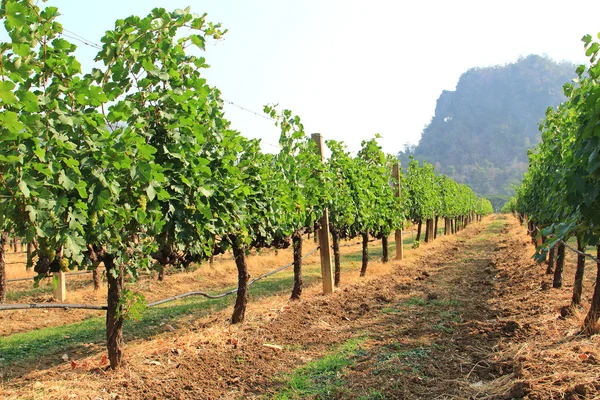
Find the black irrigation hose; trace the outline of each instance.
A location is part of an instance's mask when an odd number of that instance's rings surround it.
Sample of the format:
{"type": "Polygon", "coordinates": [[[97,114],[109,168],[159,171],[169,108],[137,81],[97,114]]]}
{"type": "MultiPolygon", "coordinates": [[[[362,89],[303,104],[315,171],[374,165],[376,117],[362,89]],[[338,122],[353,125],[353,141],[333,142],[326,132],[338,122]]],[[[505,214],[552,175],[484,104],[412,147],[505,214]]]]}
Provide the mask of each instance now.
{"type": "MultiPolygon", "coordinates": [[[[178,295],[168,298],[156,301],[148,304],[146,308],[149,308],[169,302],[177,300],[191,296],[199,295],[211,299],[218,299],[237,292],[237,288],[215,295],[211,295],[204,292],[196,291],[186,293],[178,295]]],[[[249,286],[258,281],[282,271],[294,265],[294,263],[292,262],[281,267],[277,269],[264,274],[257,277],[251,280],[248,284],[249,286]]],[[[318,246],[301,258],[304,259],[316,252],[320,247],[318,246]]]]}
{"type": "Polygon", "coordinates": [[[54,309],[58,308],[69,309],[80,309],[103,310],[107,310],[107,305],[97,305],[75,304],[46,303],[33,303],[31,304],[18,304],[0,305],[0,311],[5,310],[12,310],[35,309],[54,309]]]}
{"type": "MultiPolygon", "coordinates": [[[[34,280],[36,277],[32,277],[28,278],[21,278],[9,279],[5,282],[13,282],[30,280],[34,280]]],[[[76,271],[78,272],[67,273],[66,276],[69,276],[87,274],[94,272],[92,271],[76,271]]],[[[47,275],[43,278],[49,278],[53,277],[53,275],[47,275]]]]}
{"type": "MultiPolygon", "coordinates": [[[[101,305],[68,304],[48,303],[34,303],[32,304],[22,304],[0,305],[0,311],[5,310],[39,309],[42,308],[47,309],[51,308],[78,309],[107,310],[107,305],[101,305]]],[[[177,295],[147,304],[147,308],[150,308],[170,302],[193,296],[203,296],[210,299],[216,299],[224,297],[237,292],[238,288],[214,295],[199,291],[194,291],[177,295]]],[[[294,265],[293,261],[277,269],[261,275],[251,280],[247,285],[249,286],[258,281],[282,271],[294,265]]],[[[321,247],[319,245],[301,258],[304,259],[316,252],[321,247]]],[[[84,274],[92,271],[83,271],[84,274]]],[[[27,280],[31,278],[23,278],[27,280]]]]}

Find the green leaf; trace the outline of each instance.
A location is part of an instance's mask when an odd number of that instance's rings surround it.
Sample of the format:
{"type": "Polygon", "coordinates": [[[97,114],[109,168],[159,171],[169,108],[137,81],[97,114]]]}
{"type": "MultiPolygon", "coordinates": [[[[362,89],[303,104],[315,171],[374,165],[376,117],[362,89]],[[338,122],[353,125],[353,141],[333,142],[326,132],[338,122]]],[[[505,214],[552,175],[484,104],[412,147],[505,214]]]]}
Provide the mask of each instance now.
{"type": "Polygon", "coordinates": [[[78,192],[79,196],[83,199],[87,198],[88,196],[87,190],[87,186],[85,181],[79,181],[76,185],[76,189],[78,192]]]}
{"type": "Polygon", "coordinates": [[[19,188],[22,194],[27,198],[30,196],[30,191],[25,181],[23,180],[19,180],[18,185],[19,188]]]}
{"type": "Polygon", "coordinates": [[[210,190],[200,186],[199,188],[198,186],[198,191],[203,195],[206,197],[210,197],[213,193],[214,192],[210,190]]]}
{"type": "Polygon", "coordinates": [[[27,205],[25,209],[28,212],[29,216],[30,222],[34,223],[37,217],[37,210],[31,205],[27,205]]]}
{"type": "Polygon", "coordinates": [[[74,126],[74,122],[72,117],[66,115],[61,113],[62,114],[59,114],[58,120],[63,124],[73,127],[74,126]]]}
{"type": "Polygon", "coordinates": [[[78,264],[81,264],[83,260],[83,253],[87,248],[85,240],[79,236],[71,235],[67,235],[64,246],[65,254],[67,258],[71,259],[78,264]]]}
{"type": "Polygon", "coordinates": [[[586,47],[592,40],[592,36],[588,34],[587,34],[583,36],[581,40],[585,43],[586,47]]]}
{"type": "Polygon", "coordinates": [[[10,81],[0,81],[0,98],[2,102],[8,105],[14,104],[18,101],[13,91],[15,87],[14,83],[10,81]]]}
{"type": "Polygon", "coordinates": [[[92,105],[97,106],[107,102],[108,100],[107,96],[106,95],[102,90],[102,88],[95,86],[91,86],[90,89],[89,95],[89,99],[92,105]]]}
{"type": "Polygon", "coordinates": [[[599,48],[599,47],[598,43],[594,42],[587,50],[586,52],[586,56],[588,56],[588,57],[598,52],[599,48]]]}
{"type": "Polygon", "coordinates": [[[64,170],[61,170],[58,181],[66,190],[70,190],[75,189],[76,185],[66,174],[64,170]]]}
{"type": "Polygon", "coordinates": [[[203,36],[194,34],[190,36],[191,42],[195,45],[202,50],[205,50],[205,41],[203,36]]]}
{"type": "Polygon", "coordinates": [[[27,43],[13,43],[12,46],[13,52],[21,57],[27,57],[31,51],[31,46],[27,43]]]}
{"type": "Polygon", "coordinates": [[[156,193],[154,187],[151,185],[149,185],[146,190],[146,193],[149,201],[153,201],[156,196],[156,193]]]}
{"type": "Polygon", "coordinates": [[[19,96],[23,110],[29,112],[34,113],[39,112],[39,108],[38,99],[36,95],[28,91],[27,92],[23,92],[19,94],[19,96]]]}
{"type": "Polygon", "coordinates": [[[157,149],[151,145],[143,143],[137,143],[136,146],[137,148],[140,153],[144,158],[151,159],[154,154],[156,153],[157,149]]]}

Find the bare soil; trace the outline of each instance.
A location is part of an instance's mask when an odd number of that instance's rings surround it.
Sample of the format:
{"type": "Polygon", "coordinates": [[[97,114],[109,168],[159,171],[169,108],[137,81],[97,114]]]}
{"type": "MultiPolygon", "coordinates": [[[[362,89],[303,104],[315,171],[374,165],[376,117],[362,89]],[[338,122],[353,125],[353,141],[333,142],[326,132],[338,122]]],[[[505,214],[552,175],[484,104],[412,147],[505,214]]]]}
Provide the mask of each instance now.
{"type": "MultiPolygon", "coordinates": [[[[87,399],[223,399],[270,398],[288,387],[287,378],[293,371],[328,354],[352,338],[364,338],[360,350],[338,377],[344,382],[322,398],[457,399],[600,399],[599,335],[587,337],[577,335],[585,310],[565,319],[560,318],[559,308],[569,304],[575,267],[573,254],[568,256],[563,280],[567,284],[561,289],[548,289],[551,276],[543,274],[546,268],[530,259],[534,249],[523,227],[511,216],[488,217],[453,236],[443,236],[433,243],[408,252],[405,260],[369,269],[367,279],[346,280],[343,288],[328,296],[321,295],[318,284],[308,288],[302,301],[288,302],[289,293],[252,302],[245,323],[233,326],[228,324],[230,309],[203,318],[183,321],[174,329],[148,339],[131,341],[126,345],[128,367],[118,371],[107,371],[102,349],[39,369],[25,368],[12,372],[0,387],[2,398],[87,399]]],[[[583,304],[589,305],[595,268],[590,262],[585,278],[583,304]]]]}

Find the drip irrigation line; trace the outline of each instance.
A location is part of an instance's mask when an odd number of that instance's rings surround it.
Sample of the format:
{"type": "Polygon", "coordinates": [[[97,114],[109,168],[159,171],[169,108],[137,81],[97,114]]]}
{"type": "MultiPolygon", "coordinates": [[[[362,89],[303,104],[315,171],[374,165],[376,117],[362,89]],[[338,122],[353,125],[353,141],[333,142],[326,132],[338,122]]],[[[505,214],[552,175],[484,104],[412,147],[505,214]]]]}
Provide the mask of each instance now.
{"type": "MultiPolygon", "coordinates": [[[[237,292],[238,290],[237,288],[215,295],[211,295],[207,293],[198,291],[189,292],[153,302],[148,304],[147,308],[153,307],[169,302],[181,299],[192,296],[203,296],[210,299],[218,299],[237,292]]],[[[248,286],[249,286],[258,281],[282,271],[294,265],[295,263],[291,262],[277,269],[261,275],[249,281],[248,286]]],[[[317,246],[317,247],[302,257],[304,259],[311,255],[318,250],[321,246],[317,246]]]]}
{"type": "MultiPolygon", "coordinates": [[[[34,280],[37,278],[35,277],[30,277],[28,278],[21,278],[9,279],[5,282],[14,282],[21,281],[34,280]]],[[[79,271],[77,272],[67,273],[66,276],[69,276],[87,274],[94,272],[92,271],[79,271]]],[[[55,275],[47,275],[43,278],[50,278],[54,276],[55,275]]]]}
{"type": "MultiPolygon", "coordinates": [[[[33,303],[31,304],[20,304],[0,305],[0,311],[7,310],[47,309],[55,309],[59,308],[66,309],[80,309],[103,310],[107,310],[107,305],[68,304],[52,303],[33,303]]],[[[177,295],[150,303],[145,307],[150,308],[170,302],[193,296],[203,296],[210,299],[218,299],[235,293],[239,290],[235,288],[219,294],[213,295],[199,291],[194,291],[177,295]]],[[[261,275],[251,280],[248,284],[249,286],[258,281],[282,271],[294,265],[295,263],[291,262],[277,269],[261,275]]],[[[319,245],[301,258],[304,259],[316,252],[320,247],[319,245]]],[[[83,273],[88,273],[92,271],[83,271],[83,273]]],[[[26,279],[33,279],[31,278],[23,278],[26,279]]]]}
{"type": "Polygon", "coordinates": [[[39,309],[56,309],[60,308],[65,309],[79,309],[102,310],[107,310],[107,305],[96,305],[78,304],[44,303],[33,303],[31,304],[18,304],[0,305],[0,311],[7,310],[16,310],[39,309]]]}

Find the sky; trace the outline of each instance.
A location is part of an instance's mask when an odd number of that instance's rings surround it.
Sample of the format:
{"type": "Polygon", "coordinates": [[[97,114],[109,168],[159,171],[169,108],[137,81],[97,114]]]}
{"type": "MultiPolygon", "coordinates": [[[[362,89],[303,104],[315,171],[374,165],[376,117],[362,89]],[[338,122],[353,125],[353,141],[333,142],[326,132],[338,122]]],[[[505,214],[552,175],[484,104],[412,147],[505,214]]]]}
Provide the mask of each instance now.
{"type": "MultiPolygon", "coordinates": [[[[423,129],[433,117],[437,99],[443,90],[454,90],[461,74],[471,68],[507,64],[529,54],[546,55],[558,61],[586,62],[581,39],[586,32],[595,36],[600,30],[600,0],[577,1],[535,0],[476,1],[308,0],[112,0],[94,1],[72,0],[49,0],[39,4],[57,6],[62,15],[59,20],[70,33],[79,35],[92,43],[99,43],[105,31],[114,27],[114,20],[132,15],[146,16],[154,6],[172,10],[189,6],[194,13],[208,13],[208,21],[222,23],[229,31],[222,40],[209,44],[204,55],[211,66],[205,73],[208,83],[221,89],[223,99],[234,104],[225,104],[226,116],[244,136],[262,139],[264,151],[275,152],[279,133],[273,122],[261,116],[264,104],[278,104],[300,116],[307,133],[320,132],[324,138],[344,141],[351,151],[359,150],[361,142],[379,133],[384,151],[395,155],[407,143],[417,144],[423,129]]],[[[85,72],[92,68],[96,49],[81,42],[70,40],[78,45],[77,55],[85,72]]]]}

